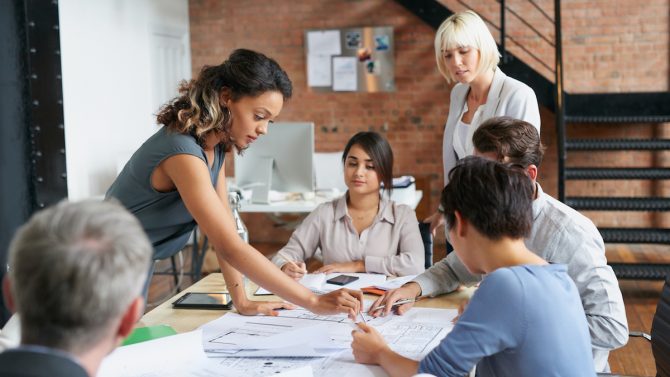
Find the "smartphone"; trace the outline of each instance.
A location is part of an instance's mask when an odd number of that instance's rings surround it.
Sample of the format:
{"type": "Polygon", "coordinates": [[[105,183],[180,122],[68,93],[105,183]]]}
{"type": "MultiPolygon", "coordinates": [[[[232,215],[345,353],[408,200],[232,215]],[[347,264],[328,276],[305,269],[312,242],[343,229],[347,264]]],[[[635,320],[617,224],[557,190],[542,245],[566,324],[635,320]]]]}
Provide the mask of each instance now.
{"type": "Polygon", "coordinates": [[[338,285],[342,286],[350,283],[355,281],[359,279],[360,278],[356,276],[344,275],[339,275],[327,280],[326,283],[338,285]]]}
{"type": "Polygon", "coordinates": [[[229,294],[221,292],[215,293],[199,293],[189,292],[172,303],[174,308],[208,309],[228,310],[232,308],[232,300],[229,294]]]}

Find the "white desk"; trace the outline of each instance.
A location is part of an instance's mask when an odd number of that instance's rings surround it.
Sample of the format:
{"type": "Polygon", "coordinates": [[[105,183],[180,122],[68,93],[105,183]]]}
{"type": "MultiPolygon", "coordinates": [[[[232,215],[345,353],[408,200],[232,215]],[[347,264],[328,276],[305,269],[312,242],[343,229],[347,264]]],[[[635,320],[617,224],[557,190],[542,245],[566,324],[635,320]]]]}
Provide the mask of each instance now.
{"type": "MultiPolygon", "coordinates": [[[[310,200],[288,201],[284,201],[274,202],[270,204],[256,204],[249,201],[241,201],[240,212],[249,213],[310,213],[320,204],[333,200],[335,198],[328,198],[316,196],[315,198],[310,200]]],[[[404,202],[396,201],[396,203],[408,205],[414,209],[416,208],[422,198],[423,194],[421,190],[415,190],[414,200],[411,202],[404,202]]]]}

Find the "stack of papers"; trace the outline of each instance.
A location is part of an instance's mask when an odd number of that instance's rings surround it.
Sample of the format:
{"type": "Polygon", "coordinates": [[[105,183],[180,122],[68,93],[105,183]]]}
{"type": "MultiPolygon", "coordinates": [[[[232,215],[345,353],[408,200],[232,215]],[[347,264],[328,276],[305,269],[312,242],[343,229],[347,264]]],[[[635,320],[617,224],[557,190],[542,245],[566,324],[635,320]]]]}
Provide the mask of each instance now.
{"type": "MultiPolygon", "coordinates": [[[[315,293],[320,294],[328,293],[339,289],[344,288],[355,290],[359,290],[364,287],[373,286],[379,284],[383,284],[386,280],[386,276],[382,274],[356,273],[341,273],[322,274],[307,274],[298,282],[315,293]],[[326,281],[332,278],[343,274],[345,275],[358,277],[359,279],[343,286],[339,285],[329,284],[326,281]]],[[[263,288],[259,288],[254,295],[272,295],[272,293],[263,288]]]]}
{"type": "MultiPolygon", "coordinates": [[[[166,337],[118,348],[104,359],[98,373],[98,377],[142,377],[155,376],[178,377],[265,377],[270,375],[280,377],[339,377],[344,376],[377,377],[386,375],[380,367],[355,363],[350,347],[353,324],[345,315],[318,316],[302,309],[281,311],[279,317],[244,317],[229,313],[195,331],[166,337]],[[254,347],[255,351],[242,347],[254,347]],[[217,352],[204,352],[208,349],[217,352]]],[[[416,360],[423,358],[441,341],[452,328],[451,320],[458,314],[456,309],[440,309],[414,308],[405,315],[372,319],[366,315],[365,320],[378,330],[394,351],[416,360]]]]}

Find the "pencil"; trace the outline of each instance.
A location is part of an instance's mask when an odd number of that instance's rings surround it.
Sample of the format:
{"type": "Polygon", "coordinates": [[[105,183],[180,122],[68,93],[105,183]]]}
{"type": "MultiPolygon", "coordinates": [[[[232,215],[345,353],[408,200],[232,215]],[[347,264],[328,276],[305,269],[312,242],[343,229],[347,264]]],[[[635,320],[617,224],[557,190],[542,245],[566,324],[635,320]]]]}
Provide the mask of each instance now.
{"type": "Polygon", "coordinates": [[[360,311],[359,312],[359,313],[363,321],[363,323],[367,325],[367,322],[365,318],[362,310],[360,311]]]}
{"type": "MultiPolygon", "coordinates": [[[[391,305],[393,307],[409,303],[412,303],[420,300],[421,298],[420,296],[419,298],[413,299],[405,299],[399,300],[395,302],[391,305]]],[[[382,305],[372,310],[373,312],[379,310],[386,308],[387,305],[382,305]]]]}

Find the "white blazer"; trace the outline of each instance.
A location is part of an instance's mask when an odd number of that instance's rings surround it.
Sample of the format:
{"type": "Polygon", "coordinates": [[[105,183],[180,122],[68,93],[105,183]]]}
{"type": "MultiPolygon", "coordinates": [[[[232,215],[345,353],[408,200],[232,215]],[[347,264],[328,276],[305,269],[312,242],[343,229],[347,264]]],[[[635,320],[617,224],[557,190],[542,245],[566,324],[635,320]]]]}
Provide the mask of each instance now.
{"type": "MultiPolygon", "coordinates": [[[[523,120],[534,125],[540,133],[540,119],[538,103],[534,91],[523,83],[505,75],[500,69],[496,68],[484,108],[478,111],[483,111],[481,116],[470,124],[467,145],[468,149],[472,151],[472,136],[482,122],[496,116],[507,116],[523,120]]],[[[454,132],[465,104],[470,85],[458,83],[452,90],[448,117],[445,127],[443,141],[443,157],[444,181],[445,187],[449,180],[448,173],[455,166],[458,159],[453,147],[454,132]]]]}

